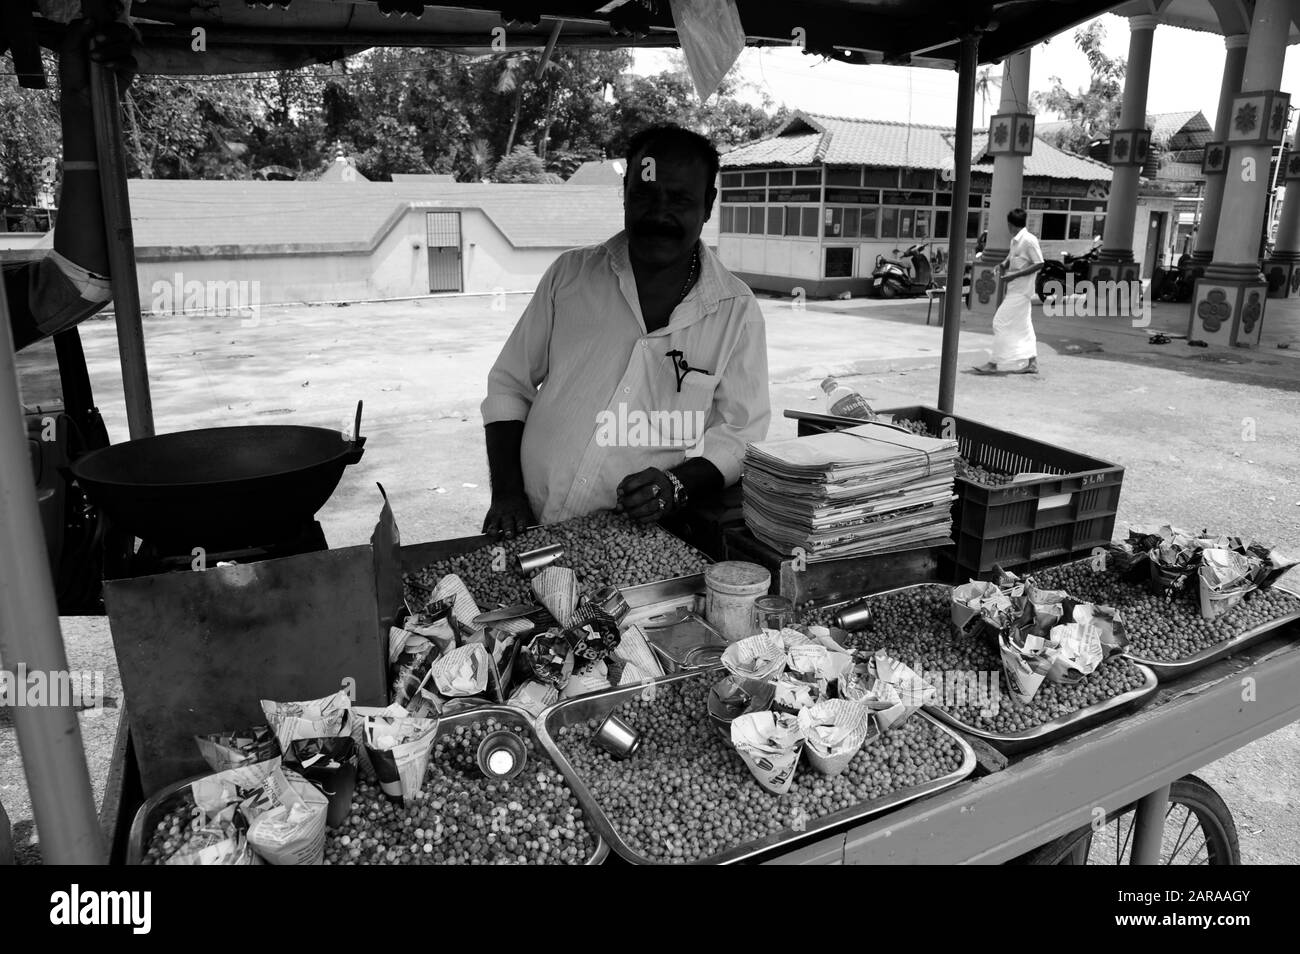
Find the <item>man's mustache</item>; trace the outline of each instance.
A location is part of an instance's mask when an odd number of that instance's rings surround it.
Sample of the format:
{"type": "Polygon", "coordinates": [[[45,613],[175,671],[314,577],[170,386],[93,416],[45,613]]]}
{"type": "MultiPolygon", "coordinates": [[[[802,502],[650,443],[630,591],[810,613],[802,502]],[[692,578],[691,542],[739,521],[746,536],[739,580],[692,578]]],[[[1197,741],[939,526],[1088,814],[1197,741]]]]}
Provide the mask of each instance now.
{"type": "Polygon", "coordinates": [[[638,237],[657,237],[678,238],[683,237],[684,231],[680,228],[669,223],[651,222],[641,222],[634,225],[632,229],[633,234],[638,237]]]}

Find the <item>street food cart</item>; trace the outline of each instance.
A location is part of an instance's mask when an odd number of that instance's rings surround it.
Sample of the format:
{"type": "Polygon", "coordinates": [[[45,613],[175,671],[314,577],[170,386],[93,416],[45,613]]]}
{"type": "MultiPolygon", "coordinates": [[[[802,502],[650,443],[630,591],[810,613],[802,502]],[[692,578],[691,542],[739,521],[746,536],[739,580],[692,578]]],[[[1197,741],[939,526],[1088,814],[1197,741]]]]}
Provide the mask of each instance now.
{"type": "MultiPolygon", "coordinates": [[[[1183,778],[1189,771],[1300,717],[1300,701],[1288,690],[1300,675],[1296,614],[1282,613],[1183,669],[1147,679],[1119,704],[1056,718],[1050,732],[1007,742],[993,732],[970,732],[926,710],[907,723],[945,746],[944,771],[865,804],[843,797],[822,814],[799,815],[709,860],[765,860],[789,863],[884,862],[1000,862],[1035,852],[1045,861],[1079,860],[1089,826],[1132,807],[1130,858],[1137,864],[1160,856],[1164,818],[1172,805],[1205,805],[1209,798],[1183,778]],[[1259,688],[1243,706],[1243,682],[1259,688]]],[[[267,69],[387,43],[482,50],[501,37],[508,47],[682,43],[701,83],[708,84],[706,64],[735,56],[732,44],[798,43],[809,53],[861,64],[882,63],[957,68],[960,80],[954,152],[970,155],[976,65],[1005,56],[1106,10],[1106,0],[1009,4],[829,2],[787,7],[737,0],[742,31],[705,27],[698,2],[575,3],[454,5],[422,9],[423,17],[389,19],[397,3],[297,3],[267,12],[233,0],[197,7],[183,0],[152,0],[139,26],[147,44],[143,67],[173,72],[267,69]],[[185,52],[193,29],[206,30],[207,53],[200,59],[185,52]]],[[[95,817],[75,714],[65,709],[32,710],[16,719],[47,861],[103,862],[100,821],[111,834],[113,860],[131,853],[131,821],[142,818],[135,854],[154,817],[136,811],[167,788],[157,777],[143,784],[129,698],[100,820],[95,817]]],[[[34,498],[5,496],[0,557],[5,658],[52,671],[66,667],[46,566],[25,559],[41,545],[34,498]]],[[[536,728],[530,752],[547,752],[598,841],[580,860],[665,858],[642,850],[579,769],[582,758],[567,735],[623,699],[614,688],[554,705],[536,728]]],[[[821,574],[815,587],[799,589],[804,567],[777,565],[775,590],[791,587],[809,613],[842,603],[889,597],[891,591],[956,582],[937,553],[913,552],[868,559],[821,574]]],[[[114,274],[134,272],[112,76],[100,73],[95,97],[114,274]]],[[[132,439],[153,434],[138,294],[133,282],[118,281],[115,307],[132,439]]],[[[736,521],[734,498],[701,511],[683,533],[705,557],[717,560],[760,553],[736,521]]],[[[26,486],[13,365],[7,350],[0,361],[0,476],[5,486],[26,486]]],[[[703,575],[647,580],[627,590],[631,610],[657,615],[698,608],[705,588],[703,575]]],[[[336,558],[372,568],[365,616],[386,633],[396,537],[379,534],[366,551],[336,558]]],[[[948,298],[937,411],[952,412],[961,301],[948,298]]],[[[407,572],[485,546],[482,537],[402,546],[396,563],[407,572]]],[[[1211,810],[1196,814],[1207,853],[1219,864],[1234,861],[1233,839],[1211,810]]],[[[189,694],[237,693],[239,686],[214,669],[196,675],[189,694]]],[[[687,669],[663,679],[663,693],[697,693],[700,677],[716,671],[687,669]]],[[[967,207],[970,168],[955,169],[953,206],[967,207]]],[[[963,273],[964,242],[954,233],[949,250],[949,275],[963,273]]],[[[211,730],[211,726],[181,725],[187,735],[211,730]]],[[[312,553],[288,555],[281,560],[321,559],[312,553]]],[[[516,719],[512,710],[495,715],[504,724],[516,719]]],[[[240,578],[237,566],[214,581],[240,578]]]]}

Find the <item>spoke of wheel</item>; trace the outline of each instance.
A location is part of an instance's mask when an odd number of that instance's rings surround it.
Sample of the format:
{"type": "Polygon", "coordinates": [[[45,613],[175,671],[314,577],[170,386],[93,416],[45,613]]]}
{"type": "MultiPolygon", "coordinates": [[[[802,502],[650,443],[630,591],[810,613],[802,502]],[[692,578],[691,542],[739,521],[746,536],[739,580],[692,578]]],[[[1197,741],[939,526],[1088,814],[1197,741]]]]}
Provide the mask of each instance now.
{"type": "MultiPolygon", "coordinates": [[[[1193,813],[1190,809],[1183,806],[1186,814],[1175,843],[1175,848],[1167,864],[1172,865],[1185,842],[1183,836],[1189,822],[1195,817],[1193,813]]],[[[1193,835],[1200,828],[1199,818],[1192,832],[1193,835]]],[[[1171,812],[1173,807],[1171,803],[1171,812]]]]}

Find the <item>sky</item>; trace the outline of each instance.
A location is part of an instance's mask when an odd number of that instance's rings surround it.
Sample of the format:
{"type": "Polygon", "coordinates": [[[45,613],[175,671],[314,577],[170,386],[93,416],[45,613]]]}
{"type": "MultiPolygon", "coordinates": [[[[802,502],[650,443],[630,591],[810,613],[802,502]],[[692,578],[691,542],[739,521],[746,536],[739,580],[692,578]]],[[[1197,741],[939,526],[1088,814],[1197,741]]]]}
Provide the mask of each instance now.
{"type": "MultiPolygon", "coordinates": [[[[955,118],[957,83],[956,72],[931,69],[879,66],[853,66],[802,54],[794,48],[747,48],[739,60],[738,75],[771,97],[775,104],[831,115],[952,126],[955,118]]],[[[1155,32],[1151,75],[1148,91],[1148,114],[1198,109],[1214,124],[1225,51],[1222,36],[1160,25],[1155,32]]],[[[1087,60],[1074,44],[1072,30],[1034,48],[1031,57],[1031,92],[1049,90],[1053,74],[1060,77],[1069,90],[1086,86],[1090,77],[1087,60]]],[[[1126,57],[1130,33],[1126,19],[1108,14],[1100,18],[1106,29],[1105,52],[1126,57]]],[[[650,74],[668,66],[668,52],[639,50],[634,57],[634,72],[650,74]]],[[[1281,89],[1300,90],[1300,53],[1290,47],[1281,89]]],[[[986,105],[976,95],[975,114],[978,125],[984,125],[996,110],[1000,92],[994,88],[986,105]]],[[[743,98],[758,102],[762,94],[753,90],[743,98]]],[[[1001,79],[1001,66],[993,67],[995,77],[1001,79]]]]}

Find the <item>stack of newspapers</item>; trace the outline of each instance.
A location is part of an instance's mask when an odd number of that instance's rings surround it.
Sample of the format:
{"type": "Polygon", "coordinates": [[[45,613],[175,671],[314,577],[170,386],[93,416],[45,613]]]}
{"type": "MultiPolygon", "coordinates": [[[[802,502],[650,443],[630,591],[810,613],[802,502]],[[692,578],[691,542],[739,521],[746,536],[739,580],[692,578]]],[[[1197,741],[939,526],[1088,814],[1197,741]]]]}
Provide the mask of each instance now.
{"type": "Polygon", "coordinates": [[[865,423],[845,430],[749,445],[744,462],[743,507],[746,523],[757,539],[784,554],[802,548],[810,560],[825,560],[950,542],[955,466],[958,455],[957,442],[920,436],[880,423],[865,423]]]}

